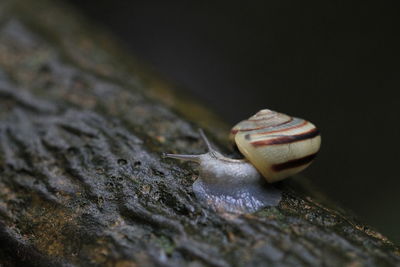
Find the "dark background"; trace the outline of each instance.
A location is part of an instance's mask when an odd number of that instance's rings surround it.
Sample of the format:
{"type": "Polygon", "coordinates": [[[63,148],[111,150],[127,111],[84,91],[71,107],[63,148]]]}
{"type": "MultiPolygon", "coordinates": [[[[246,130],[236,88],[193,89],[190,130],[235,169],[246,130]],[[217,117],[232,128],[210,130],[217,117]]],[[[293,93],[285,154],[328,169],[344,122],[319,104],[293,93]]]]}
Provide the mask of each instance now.
{"type": "Polygon", "coordinates": [[[400,243],[400,207],[399,142],[400,133],[399,120],[400,56],[399,27],[395,20],[399,10],[383,2],[341,3],[337,1],[324,1],[305,4],[301,1],[245,1],[239,2],[225,1],[209,4],[198,1],[130,1],[69,0],[99,24],[105,26],[128,46],[137,57],[150,64],[159,72],[203,101],[232,124],[250,116],[263,107],[309,119],[321,129],[323,138],[322,148],[317,160],[305,173],[333,199],[343,206],[352,210],[363,220],[375,227],[396,242],[400,243]]]}

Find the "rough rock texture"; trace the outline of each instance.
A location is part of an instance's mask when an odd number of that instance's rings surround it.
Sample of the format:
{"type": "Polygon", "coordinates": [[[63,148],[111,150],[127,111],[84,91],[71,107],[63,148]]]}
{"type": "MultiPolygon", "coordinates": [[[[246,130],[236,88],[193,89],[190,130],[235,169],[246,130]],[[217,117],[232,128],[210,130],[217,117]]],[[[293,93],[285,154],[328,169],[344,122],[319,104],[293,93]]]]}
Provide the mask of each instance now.
{"type": "Polygon", "coordinates": [[[228,266],[400,266],[400,250],[383,236],[360,223],[344,212],[335,208],[327,208],[314,190],[304,191],[305,179],[287,181],[278,185],[284,192],[283,199],[278,207],[265,209],[257,213],[236,217],[216,213],[199,203],[194,197],[191,185],[198,175],[194,165],[161,159],[161,152],[201,153],[205,149],[196,131],[199,126],[207,129],[214,142],[227,151],[225,142],[228,130],[225,125],[203,107],[173,91],[114,45],[110,37],[87,25],[75,12],[57,1],[7,1],[0,1],[0,266],[7,266],[228,266]]]}

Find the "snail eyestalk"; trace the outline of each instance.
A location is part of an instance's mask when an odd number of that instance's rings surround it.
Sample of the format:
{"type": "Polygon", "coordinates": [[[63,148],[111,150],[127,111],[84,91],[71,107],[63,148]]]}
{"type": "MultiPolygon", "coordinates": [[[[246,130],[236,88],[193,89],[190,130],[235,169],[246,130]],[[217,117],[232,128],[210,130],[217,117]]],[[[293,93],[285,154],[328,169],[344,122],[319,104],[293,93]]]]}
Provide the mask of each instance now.
{"type": "Polygon", "coordinates": [[[200,135],[202,139],[206,145],[209,152],[214,150],[211,145],[203,130],[201,128],[198,130],[200,135]]]}

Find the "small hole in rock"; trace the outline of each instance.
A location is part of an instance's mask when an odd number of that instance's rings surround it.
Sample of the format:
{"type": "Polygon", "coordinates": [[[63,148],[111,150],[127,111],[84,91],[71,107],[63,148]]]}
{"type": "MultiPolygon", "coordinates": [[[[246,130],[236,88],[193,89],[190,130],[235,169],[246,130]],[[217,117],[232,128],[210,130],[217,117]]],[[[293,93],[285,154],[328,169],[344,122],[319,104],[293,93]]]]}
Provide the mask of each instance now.
{"type": "Polygon", "coordinates": [[[41,67],[40,65],[39,72],[46,73],[50,73],[51,71],[51,69],[49,65],[47,64],[43,64],[41,67]]]}
{"type": "Polygon", "coordinates": [[[74,147],[70,147],[67,149],[67,153],[72,154],[78,154],[79,151],[78,148],[74,147]]]}
{"type": "Polygon", "coordinates": [[[152,171],[154,175],[159,176],[164,176],[164,173],[163,172],[158,170],[154,168],[152,168],[152,171]]]}
{"type": "Polygon", "coordinates": [[[49,89],[53,87],[54,83],[51,81],[50,80],[46,81],[43,85],[43,86],[45,89],[49,89]]]}
{"type": "Polygon", "coordinates": [[[124,159],[118,159],[118,161],[117,161],[119,165],[126,165],[127,163],[128,162],[124,159]]]}

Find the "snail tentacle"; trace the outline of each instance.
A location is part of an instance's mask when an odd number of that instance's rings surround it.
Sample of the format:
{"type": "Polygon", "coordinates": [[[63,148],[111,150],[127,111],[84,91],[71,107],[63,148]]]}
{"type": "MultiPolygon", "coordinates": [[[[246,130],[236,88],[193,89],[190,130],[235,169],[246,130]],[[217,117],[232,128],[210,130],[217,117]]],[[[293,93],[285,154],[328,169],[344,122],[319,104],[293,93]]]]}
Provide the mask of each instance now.
{"type": "Polygon", "coordinates": [[[198,129],[201,138],[206,145],[208,152],[204,154],[195,155],[183,154],[175,154],[163,153],[162,156],[164,158],[172,158],[187,161],[191,161],[199,163],[201,162],[201,158],[208,154],[211,156],[218,157],[222,157],[224,158],[219,152],[212,147],[210,142],[201,128],[198,129]]]}
{"type": "Polygon", "coordinates": [[[170,158],[182,160],[187,161],[200,162],[200,156],[202,155],[198,155],[180,154],[173,154],[165,153],[161,155],[163,156],[161,157],[166,158],[170,158]]]}
{"type": "Polygon", "coordinates": [[[214,151],[216,151],[212,148],[211,144],[208,139],[203,130],[204,129],[199,128],[198,130],[201,137],[203,141],[206,145],[209,152],[214,151]]]}

